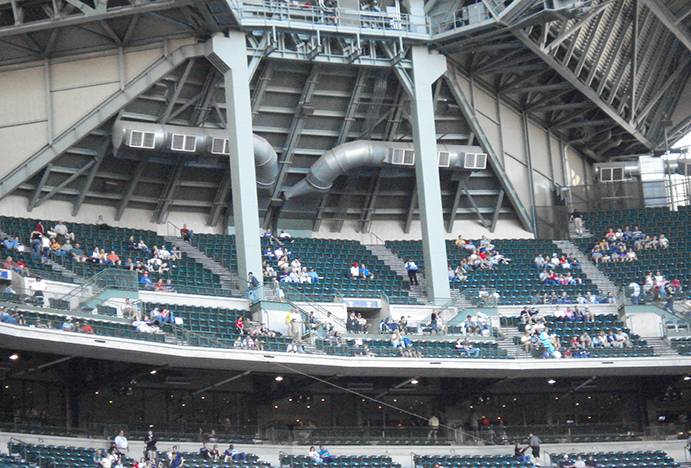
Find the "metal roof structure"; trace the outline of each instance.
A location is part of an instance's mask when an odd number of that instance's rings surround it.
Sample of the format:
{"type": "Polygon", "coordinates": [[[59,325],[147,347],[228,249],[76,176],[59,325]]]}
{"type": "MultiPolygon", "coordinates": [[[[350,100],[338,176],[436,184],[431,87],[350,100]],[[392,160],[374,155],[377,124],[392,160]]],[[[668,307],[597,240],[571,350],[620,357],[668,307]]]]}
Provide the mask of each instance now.
{"type": "MultiPolygon", "coordinates": [[[[109,134],[116,119],[191,127],[224,128],[226,116],[223,78],[206,55],[202,44],[217,32],[241,29],[247,34],[254,132],[268,140],[279,155],[279,176],[274,189],[260,192],[260,215],[268,227],[280,219],[298,220],[316,230],[324,222],[337,233],[346,221],[357,221],[362,233],[376,220],[398,221],[407,232],[418,213],[414,171],[401,167],[368,167],[339,177],[330,191],[316,198],[283,201],[282,192],[303,178],[313,163],[327,150],[355,139],[410,142],[409,46],[424,43],[448,57],[449,66],[586,155],[592,162],[664,148],[691,129],[691,110],[684,105],[691,68],[691,4],[683,0],[426,0],[424,27],[416,23],[414,6],[406,3],[395,20],[377,11],[388,6],[374,2],[355,16],[351,10],[324,5],[228,0],[0,0],[0,71],[48,61],[68,63],[78,57],[145,49],[179,40],[190,41],[183,49],[165,51],[159,60],[127,83],[107,102],[56,138],[0,181],[1,197],[11,193],[28,197],[30,210],[50,199],[72,202],[75,215],[84,203],[114,206],[119,219],[128,207],[150,210],[154,221],[163,222],[171,211],[204,213],[213,227],[232,211],[228,156],[199,155],[182,158],[171,154],[137,151],[113,155],[109,134]]],[[[443,207],[449,232],[455,220],[473,219],[492,229],[498,219],[524,219],[511,189],[511,178],[497,165],[491,164],[465,178],[452,171],[440,171],[443,207]]],[[[434,90],[437,140],[440,144],[485,146],[451,79],[438,80],[434,90]]]]}

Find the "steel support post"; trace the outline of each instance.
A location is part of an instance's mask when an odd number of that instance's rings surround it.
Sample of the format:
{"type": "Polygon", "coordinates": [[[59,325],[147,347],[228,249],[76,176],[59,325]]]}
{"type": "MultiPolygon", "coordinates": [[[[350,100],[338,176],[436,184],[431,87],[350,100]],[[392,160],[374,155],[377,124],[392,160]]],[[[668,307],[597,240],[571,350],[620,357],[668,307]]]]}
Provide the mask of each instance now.
{"type": "Polygon", "coordinates": [[[427,285],[427,293],[430,300],[438,304],[446,302],[450,297],[450,291],[447,270],[448,269],[446,247],[444,236],[444,226],[439,176],[434,107],[432,92],[432,84],[446,71],[447,65],[445,56],[431,54],[425,46],[413,46],[412,51],[413,75],[413,92],[414,98],[412,104],[413,118],[412,122],[414,143],[416,156],[415,160],[416,180],[422,235],[425,269],[424,273],[427,285]]]}
{"type": "Polygon", "coordinates": [[[230,31],[228,37],[218,34],[211,38],[211,61],[223,73],[225,85],[227,127],[229,136],[230,164],[234,220],[237,248],[238,274],[242,282],[251,271],[259,280],[262,276],[261,251],[257,193],[252,130],[252,118],[246,43],[245,35],[241,32],[230,31]]]}

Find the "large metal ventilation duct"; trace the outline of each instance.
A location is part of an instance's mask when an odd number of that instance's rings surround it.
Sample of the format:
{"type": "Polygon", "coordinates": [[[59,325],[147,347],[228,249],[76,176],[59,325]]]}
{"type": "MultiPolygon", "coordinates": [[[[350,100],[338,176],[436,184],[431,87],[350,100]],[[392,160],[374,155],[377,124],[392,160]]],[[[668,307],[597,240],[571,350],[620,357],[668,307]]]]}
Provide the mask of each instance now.
{"type": "MultiPolygon", "coordinates": [[[[413,169],[416,156],[413,143],[400,143],[358,140],[341,145],[326,152],[313,164],[305,178],[285,191],[284,195],[286,199],[290,199],[312,194],[322,193],[329,190],[335,180],[341,175],[354,168],[366,166],[374,167],[388,165],[395,167],[413,169]]],[[[438,164],[440,168],[473,171],[486,169],[487,156],[478,146],[437,145],[438,164]]]]}
{"type": "MultiPolygon", "coordinates": [[[[117,120],[113,126],[112,141],[116,157],[119,149],[123,146],[136,149],[192,155],[229,155],[229,146],[228,135],[225,130],[178,126],[117,120]]],[[[278,171],[277,155],[270,143],[265,139],[253,133],[253,138],[257,185],[261,189],[270,189],[276,182],[278,171]]]]}

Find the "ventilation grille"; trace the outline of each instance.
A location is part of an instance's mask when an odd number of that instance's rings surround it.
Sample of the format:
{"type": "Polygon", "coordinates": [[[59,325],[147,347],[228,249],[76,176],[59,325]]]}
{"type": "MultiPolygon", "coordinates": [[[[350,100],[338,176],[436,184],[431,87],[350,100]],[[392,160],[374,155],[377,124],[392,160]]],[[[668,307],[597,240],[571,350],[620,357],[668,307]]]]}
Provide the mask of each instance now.
{"type": "Polygon", "coordinates": [[[195,152],[196,150],[197,136],[191,135],[173,134],[172,139],[171,145],[171,149],[176,151],[195,152]]]}
{"type": "Polygon", "coordinates": [[[415,154],[414,150],[408,149],[393,149],[391,157],[391,164],[398,165],[414,165],[415,159],[415,154]]]}
{"type": "Polygon", "coordinates": [[[482,170],[486,169],[487,159],[487,154],[483,153],[466,153],[464,160],[464,169],[477,170],[482,170]]]}
{"type": "Polygon", "coordinates": [[[446,151],[442,151],[438,152],[438,163],[439,167],[449,167],[450,163],[450,152],[446,151]]]}
{"type": "Polygon", "coordinates": [[[602,168],[601,166],[600,171],[600,182],[613,182],[626,180],[625,177],[624,168],[622,167],[602,168]]]}
{"type": "Polygon", "coordinates": [[[221,138],[213,138],[211,152],[212,154],[216,154],[229,155],[229,140],[221,138]]]}
{"type": "Polygon", "coordinates": [[[155,145],[155,132],[145,132],[133,130],[131,130],[128,146],[135,148],[143,148],[154,149],[155,145]]]}

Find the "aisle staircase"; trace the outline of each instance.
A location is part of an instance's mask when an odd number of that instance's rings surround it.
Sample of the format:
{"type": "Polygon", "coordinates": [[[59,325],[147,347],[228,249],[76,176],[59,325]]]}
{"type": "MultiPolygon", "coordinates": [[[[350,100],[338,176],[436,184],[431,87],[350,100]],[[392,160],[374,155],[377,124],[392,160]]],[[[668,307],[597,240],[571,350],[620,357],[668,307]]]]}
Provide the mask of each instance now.
{"type": "Polygon", "coordinates": [[[508,326],[506,327],[502,327],[501,331],[502,335],[502,339],[497,341],[498,347],[507,352],[509,356],[518,359],[523,359],[532,358],[531,354],[524,351],[521,346],[514,344],[514,338],[523,334],[516,329],[518,328],[508,326]]]}
{"type": "MultiPolygon", "coordinates": [[[[408,276],[404,261],[383,244],[364,244],[364,247],[379,259],[385,263],[389,268],[406,281],[408,280],[408,276]]],[[[431,303],[427,301],[425,292],[427,289],[424,275],[419,271],[417,277],[418,278],[419,286],[410,285],[410,287],[407,291],[408,295],[415,298],[418,302],[427,305],[431,303]]]]}
{"type": "Polygon", "coordinates": [[[165,241],[175,246],[182,252],[199,264],[219,277],[221,289],[230,292],[232,296],[240,297],[242,294],[241,282],[237,274],[227,269],[194,246],[178,237],[172,236],[166,236],[165,241]]]}
{"type": "Polygon", "coordinates": [[[581,270],[603,294],[611,293],[616,296],[618,289],[616,285],[599,269],[597,267],[573,242],[567,240],[553,241],[567,255],[573,254],[580,263],[581,265],[581,270]]]}
{"type": "Polygon", "coordinates": [[[646,337],[644,338],[648,345],[652,347],[654,351],[657,356],[672,356],[679,357],[679,353],[673,349],[668,341],[665,337],[646,337]]]}

